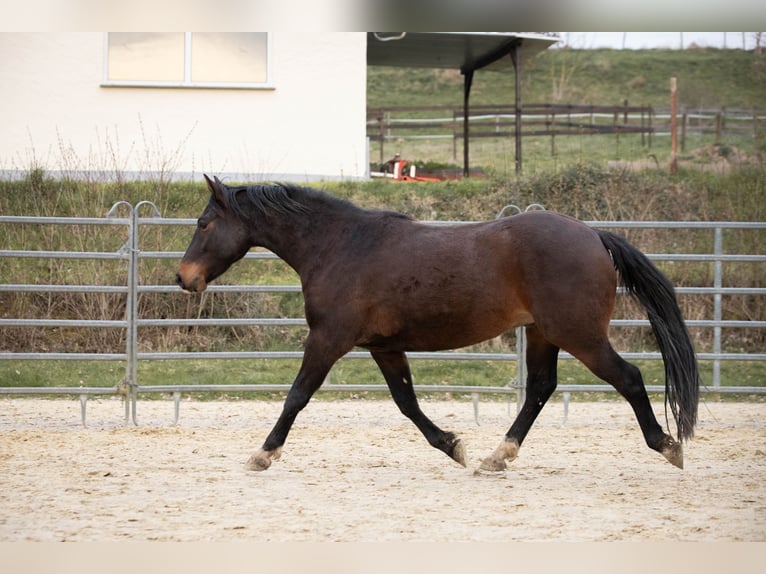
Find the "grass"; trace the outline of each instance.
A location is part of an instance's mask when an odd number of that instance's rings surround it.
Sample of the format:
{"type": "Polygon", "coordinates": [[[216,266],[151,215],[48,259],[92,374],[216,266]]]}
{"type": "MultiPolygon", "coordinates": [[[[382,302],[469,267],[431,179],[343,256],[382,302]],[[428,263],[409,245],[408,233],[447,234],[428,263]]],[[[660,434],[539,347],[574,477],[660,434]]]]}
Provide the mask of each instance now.
{"type": "MultiPolygon", "coordinates": [[[[679,106],[691,109],[720,107],[741,108],[764,107],[766,98],[766,57],[738,50],[701,49],[691,50],[580,50],[568,48],[544,51],[524,63],[522,101],[530,103],[575,103],[609,105],[621,104],[627,99],[631,105],[647,105],[669,109],[669,82],[671,77],[677,77],[679,106]]],[[[449,105],[462,106],[463,78],[457,70],[414,70],[369,66],[367,83],[368,107],[449,105]]],[[[514,81],[512,72],[479,71],[475,74],[470,101],[477,105],[513,104],[514,81]]]]}
{"type": "MultiPolygon", "coordinates": [[[[258,391],[260,385],[289,385],[297,372],[300,362],[294,359],[222,360],[205,361],[191,359],[182,361],[139,362],[138,377],[141,386],[177,385],[221,385],[221,391],[214,393],[189,391],[184,394],[198,400],[225,399],[231,400],[246,399],[284,400],[287,391],[258,391]],[[252,385],[252,391],[226,390],[225,385],[252,385]]],[[[51,361],[31,361],[12,367],[5,361],[0,364],[0,379],[2,386],[46,387],[53,386],[111,388],[119,385],[124,375],[124,364],[113,362],[67,361],[65,365],[51,361]],[[55,370],[61,374],[54,385],[50,385],[50,373],[55,370]]],[[[426,398],[444,398],[444,392],[428,393],[428,385],[456,385],[480,388],[516,385],[516,362],[480,361],[440,361],[413,359],[411,363],[415,385],[419,385],[419,396],[426,398]]],[[[384,379],[371,359],[341,359],[332,370],[326,381],[335,385],[384,385],[384,379]]],[[[721,367],[721,386],[766,386],[762,365],[752,362],[723,361],[721,367]]],[[[559,385],[603,385],[578,361],[566,360],[559,363],[559,385]]],[[[638,360],[633,362],[641,369],[645,383],[653,386],[664,385],[664,371],[659,361],[638,360]]],[[[332,390],[322,392],[318,396],[326,399],[353,398],[388,399],[388,392],[373,392],[332,390]]],[[[728,400],[732,397],[742,396],[711,392],[712,362],[703,360],[700,364],[701,376],[706,385],[703,400],[728,400]]],[[[622,400],[613,393],[581,391],[588,400],[622,400]]],[[[168,398],[168,393],[141,393],[143,400],[168,398]]],[[[468,400],[470,395],[451,392],[450,397],[460,400],[468,400]]],[[[495,396],[515,401],[515,394],[495,396]]],[[[751,399],[764,400],[762,395],[753,395],[751,399]]]]}
{"type": "MultiPolygon", "coordinates": [[[[766,103],[766,57],[739,50],[699,49],[681,50],[576,50],[568,48],[544,51],[525,63],[522,90],[522,104],[556,103],[610,105],[641,105],[667,111],[670,107],[669,81],[677,77],[679,113],[710,109],[765,110],[766,103]]],[[[619,160],[655,162],[665,168],[670,163],[670,137],[655,135],[650,143],[639,135],[605,136],[526,137],[523,142],[523,169],[531,174],[565,168],[573,163],[584,162],[605,166],[607,162],[619,160]]],[[[368,108],[444,105],[462,108],[463,79],[459,72],[451,70],[412,70],[370,66],[367,79],[368,108]]],[[[383,161],[398,153],[412,162],[462,163],[462,145],[453,146],[452,139],[416,140],[403,138],[384,143],[383,161]]],[[[717,143],[714,135],[697,136],[688,134],[681,159],[696,162],[696,151],[718,144],[724,155],[730,150],[739,150],[752,156],[766,154],[766,133],[762,126],[744,134],[730,133],[717,143]]],[[[515,178],[515,150],[512,140],[483,138],[471,140],[471,166],[480,166],[503,178],[515,178]]],[[[514,81],[512,72],[479,71],[475,76],[471,96],[471,105],[508,105],[514,103],[514,81]]],[[[376,164],[380,156],[380,145],[373,141],[369,155],[376,164]]],[[[412,112],[401,116],[425,117],[426,112],[412,112]]]]}

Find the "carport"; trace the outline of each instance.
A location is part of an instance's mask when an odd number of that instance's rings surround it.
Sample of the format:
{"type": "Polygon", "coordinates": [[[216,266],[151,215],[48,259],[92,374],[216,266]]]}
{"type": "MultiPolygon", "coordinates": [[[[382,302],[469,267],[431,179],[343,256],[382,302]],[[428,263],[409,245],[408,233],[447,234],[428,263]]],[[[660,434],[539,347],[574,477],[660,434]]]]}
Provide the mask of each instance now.
{"type": "Polygon", "coordinates": [[[522,109],[521,82],[523,63],[526,59],[558,42],[558,37],[539,33],[488,32],[369,32],[367,40],[367,65],[415,68],[436,68],[459,69],[464,78],[463,119],[463,173],[466,178],[469,174],[469,102],[474,73],[482,69],[501,71],[513,68],[515,75],[515,165],[517,174],[522,170],[521,114],[522,109]]]}

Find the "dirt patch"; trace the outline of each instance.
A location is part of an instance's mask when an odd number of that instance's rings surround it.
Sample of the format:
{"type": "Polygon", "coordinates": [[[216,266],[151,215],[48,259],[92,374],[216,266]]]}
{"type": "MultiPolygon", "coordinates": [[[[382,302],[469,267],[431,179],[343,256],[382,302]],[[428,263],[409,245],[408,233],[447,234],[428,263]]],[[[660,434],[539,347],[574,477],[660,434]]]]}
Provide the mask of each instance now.
{"type": "MultiPolygon", "coordinates": [[[[506,402],[480,402],[480,426],[475,425],[471,402],[427,400],[422,407],[441,427],[458,433],[467,443],[469,468],[462,468],[431,447],[389,401],[314,401],[299,417],[280,460],[263,473],[247,472],[242,466],[267,433],[281,408],[278,402],[182,402],[179,426],[172,427],[173,402],[149,401],[138,403],[138,427],[122,425],[123,405],[119,400],[101,399],[88,402],[88,428],[81,428],[77,400],[3,399],[0,403],[0,541],[79,541],[168,540],[346,541],[685,540],[766,541],[766,403],[714,403],[701,406],[697,437],[686,446],[686,469],[679,471],[646,447],[627,403],[571,403],[566,421],[561,403],[548,405],[506,474],[495,477],[474,477],[475,466],[497,446],[511,422],[506,402]]],[[[655,405],[659,420],[664,420],[663,405],[655,405]]]]}

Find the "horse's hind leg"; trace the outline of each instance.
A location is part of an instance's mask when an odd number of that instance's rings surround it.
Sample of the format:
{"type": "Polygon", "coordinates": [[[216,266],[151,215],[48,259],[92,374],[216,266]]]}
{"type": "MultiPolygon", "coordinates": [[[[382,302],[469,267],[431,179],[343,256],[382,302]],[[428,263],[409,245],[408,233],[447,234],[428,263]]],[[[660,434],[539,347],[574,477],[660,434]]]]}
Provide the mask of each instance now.
{"type": "Polygon", "coordinates": [[[461,465],[466,466],[465,457],[465,451],[462,441],[451,432],[445,432],[432,422],[420,409],[413,387],[411,374],[406,355],[401,352],[372,352],[372,356],[383,374],[395,402],[402,413],[414,423],[432,446],[441,450],[461,465]]]}
{"type": "Polygon", "coordinates": [[[627,362],[614,351],[606,340],[603,344],[589,351],[583,352],[571,351],[574,355],[586,365],[593,373],[613,386],[630,404],[636,416],[646,442],[650,448],[659,452],[670,462],[679,468],[683,468],[683,454],[681,444],[677,442],[669,435],[665,433],[655,417],[640,371],[636,366],[627,362]]]}
{"type": "Polygon", "coordinates": [[[526,362],[528,371],[525,402],[503,441],[491,455],[483,460],[478,471],[496,472],[506,470],[506,461],[510,462],[516,458],[519,449],[529,430],[545,404],[555,390],[557,383],[557,363],[559,348],[545,340],[537,327],[533,325],[526,328],[527,342],[526,362]]]}

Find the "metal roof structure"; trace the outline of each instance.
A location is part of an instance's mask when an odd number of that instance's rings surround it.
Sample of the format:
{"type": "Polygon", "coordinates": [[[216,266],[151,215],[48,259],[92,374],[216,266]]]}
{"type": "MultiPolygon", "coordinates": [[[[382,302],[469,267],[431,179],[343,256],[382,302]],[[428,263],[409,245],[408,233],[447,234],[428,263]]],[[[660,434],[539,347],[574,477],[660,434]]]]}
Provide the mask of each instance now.
{"type": "Polygon", "coordinates": [[[521,171],[521,86],[522,64],[526,59],[544,50],[559,41],[559,37],[540,33],[494,32],[369,32],[367,40],[367,65],[415,68],[438,68],[459,69],[464,77],[464,176],[469,175],[469,129],[468,122],[470,93],[474,72],[481,69],[502,71],[510,69],[515,70],[516,154],[516,172],[521,171]]]}
{"type": "Polygon", "coordinates": [[[510,57],[505,58],[516,48],[524,60],[560,41],[558,37],[532,33],[494,32],[369,32],[367,44],[367,61],[368,65],[422,68],[430,68],[507,70],[513,68],[510,57]]]}

